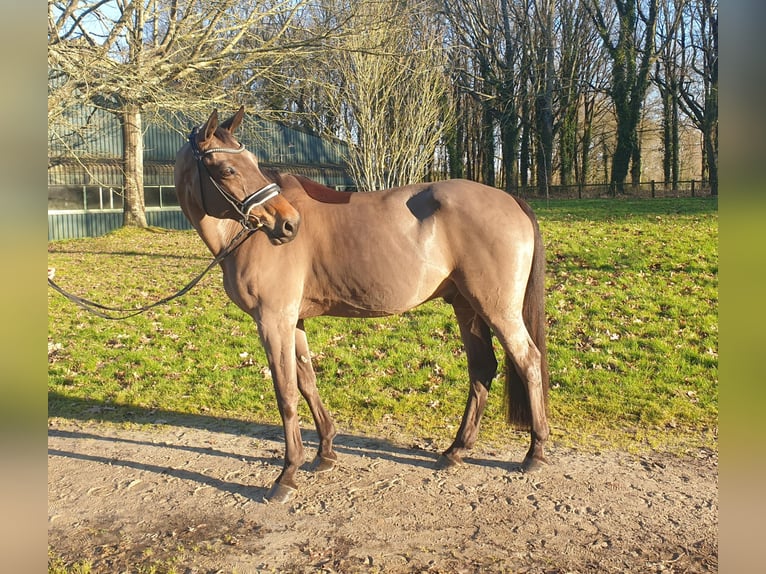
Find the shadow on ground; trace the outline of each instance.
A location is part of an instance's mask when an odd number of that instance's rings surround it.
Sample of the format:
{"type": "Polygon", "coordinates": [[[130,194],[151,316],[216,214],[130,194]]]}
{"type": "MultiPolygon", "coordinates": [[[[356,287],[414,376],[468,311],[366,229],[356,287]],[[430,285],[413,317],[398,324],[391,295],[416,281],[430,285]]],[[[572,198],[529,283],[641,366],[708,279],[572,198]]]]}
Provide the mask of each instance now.
{"type": "MultiPolygon", "coordinates": [[[[90,422],[129,423],[141,425],[159,425],[225,433],[278,443],[273,450],[274,457],[249,456],[240,452],[228,452],[203,445],[197,446],[137,440],[133,438],[120,437],[118,433],[101,434],[86,427],[81,430],[65,430],[52,427],[48,430],[49,437],[117,442],[129,445],[176,449],[198,454],[231,458],[253,463],[262,463],[282,466],[283,432],[281,426],[250,422],[244,420],[200,414],[190,414],[151,408],[110,404],[93,400],[67,397],[56,393],[48,393],[48,418],[58,417],[73,421],[90,422]]],[[[336,451],[343,457],[356,457],[365,456],[372,459],[381,459],[399,464],[425,468],[435,468],[439,454],[436,450],[417,446],[407,447],[395,444],[388,440],[364,435],[340,433],[334,441],[336,451]]],[[[121,460],[49,448],[49,455],[66,457],[160,473],[191,480],[223,490],[242,493],[242,486],[184,470],[146,464],[140,461],[121,460]]],[[[473,457],[465,457],[466,464],[515,471],[521,470],[519,464],[501,460],[473,457]]],[[[314,430],[302,429],[303,440],[308,452],[318,448],[318,436],[314,430]]]]}

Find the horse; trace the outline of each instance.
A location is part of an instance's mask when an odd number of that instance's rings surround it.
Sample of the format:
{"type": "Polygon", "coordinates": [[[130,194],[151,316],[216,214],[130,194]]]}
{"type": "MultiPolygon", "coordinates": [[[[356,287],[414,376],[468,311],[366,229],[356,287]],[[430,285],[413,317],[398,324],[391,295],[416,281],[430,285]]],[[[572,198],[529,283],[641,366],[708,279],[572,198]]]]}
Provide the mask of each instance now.
{"type": "Polygon", "coordinates": [[[442,299],[453,307],[466,354],[469,379],[468,401],[455,440],[438,458],[436,468],[450,468],[463,462],[462,456],[475,445],[490,386],[499,369],[491,341],[494,333],[505,352],[505,416],[508,423],[530,433],[530,445],[521,465],[522,472],[536,470],[548,463],[543,449],[548,438],[548,372],[545,335],[544,290],[545,255],[539,225],[531,208],[524,201],[498,189],[464,179],[415,184],[387,190],[357,193],[337,191],[299,175],[263,173],[256,157],[233,136],[245,114],[244,106],[221,124],[214,109],[204,124],[194,129],[177,155],[174,176],[179,205],[213,255],[226,254],[220,262],[225,292],[234,303],[254,320],[270,367],[285,440],[283,469],[266,496],[266,501],[287,502],[296,495],[296,472],[305,461],[297,410],[300,395],[307,401],[318,435],[318,451],[311,466],[315,472],[329,471],[339,460],[332,444],[337,430],[319,395],[304,325],[305,319],[325,315],[341,317],[381,317],[406,312],[429,300],[442,299]]]}

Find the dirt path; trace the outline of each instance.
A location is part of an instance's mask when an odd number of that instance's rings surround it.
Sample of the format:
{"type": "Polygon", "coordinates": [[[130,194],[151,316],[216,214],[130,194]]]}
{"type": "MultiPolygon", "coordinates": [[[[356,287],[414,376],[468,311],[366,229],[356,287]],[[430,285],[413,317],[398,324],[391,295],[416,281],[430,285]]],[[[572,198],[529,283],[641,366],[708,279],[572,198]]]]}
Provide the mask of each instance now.
{"type": "MultiPolygon", "coordinates": [[[[288,505],[263,504],[262,497],[279,472],[282,452],[281,429],[257,425],[222,425],[209,429],[180,424],[125,427],[52,419],[49,426],[48,499],[50,550],[67,561],[91,559],[94,572],[134,572],[140,563],[174,567],[178,573],[240,572],[531,572],[535,573],[638,572],[717,572],[718,560],[718,455],[704,451],[695,458],[678,459],[667,455],[637,456],[612,452],[597,455],[552,448],[552,466],[534,475],[521,474],[514,463],[524,452],[478,452],[457,472],[434,472],[435,451],[368,438],[340,435],[337,440],[341,463],[332,473],[316,476],[304,471],[297,499],[288,505]]],[[[311,433],[306,433],[309,450],[315,447],[311,433]]]]}

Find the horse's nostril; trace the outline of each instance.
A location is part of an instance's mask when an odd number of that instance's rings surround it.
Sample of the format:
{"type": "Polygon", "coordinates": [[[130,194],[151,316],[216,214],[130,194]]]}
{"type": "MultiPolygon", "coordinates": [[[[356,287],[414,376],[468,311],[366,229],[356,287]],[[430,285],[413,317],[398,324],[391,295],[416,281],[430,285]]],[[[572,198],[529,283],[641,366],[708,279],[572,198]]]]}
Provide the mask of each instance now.
{"type": "Polygon", "coordinates": [[[286,236],[291,236],[294,234],[295,230],[294,226],[291,222],[287,221],[289,222],[284,222],[283,227],[283,231],[286,236]]]}

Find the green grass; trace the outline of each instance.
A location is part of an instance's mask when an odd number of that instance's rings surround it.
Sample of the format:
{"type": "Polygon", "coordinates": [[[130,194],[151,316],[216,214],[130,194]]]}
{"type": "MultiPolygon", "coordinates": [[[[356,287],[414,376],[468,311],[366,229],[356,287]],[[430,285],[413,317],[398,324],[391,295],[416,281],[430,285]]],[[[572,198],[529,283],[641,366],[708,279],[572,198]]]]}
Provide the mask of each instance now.
{"type": "MultiPolygon", "coordinates": [[[[93,574],[93,564],[88,560],[75,561],[69,563],[59,556],[52,550],[49,549],[48,556],[48,574],[93,574]]],[[[131,566],[130,572],[137,574],[179,574],[181,571],[173,563],[173,559],[167,560],[153,561],[151,557],[152,552],[147,552],[140,564],[135,564],[131,566]]]]}
{"type": "Polygon", "coordinates": [[[81,561],[69,564],[66,563],[62,558],[55,555],[55,553],[49,550],[48,563],[48,574],[92,574],[92,569],[90,561],[81,561]]]}
{"type": "Polygon", "coordinates": [[[658,449],[695,444],[717,447],[718,361],[718,223],[715,200],[684,200],[563,202],[537,206],[548,249],[549,286],[547,304],[550,328],[550,359],[554,388],[552,406],[554,420],[562,421],[572,438],[580,442],[597,435],[622,447],[637,448],[643,443],[658,449]]]}
{"type": "MultiPolygon", "coordinates": [[[[656,449],[677,452],[703,447],[717,449],[718,389],[718,308],[717,201],[708,199],[672,199],[664,200],[589,200],[534,203],[547,247],[548,275],[549,358],[552,376],[551,417],[555,444],[593,448],[656,449]]],[[[179,414],[280,424],[273,391],[254,323],[223,294],[220,272],[216,269],[189,294],[169,304],[125,321],[109,321],[90,315],[49,289],[49,416],[111,420],[121,423],[151,421],[179,414]]],[[[468,389],[465,361],[450,306],[433,302],[405,315],[373,320],[317,318],[306,324],[323,398],[344,431],[432,440],[446,448],[459,425],[468,389]]],[[[194,232],[122,230],[104,237],[49,243],[48,264],[57,268],[56,281],[66,289],[110,306],[144,305],[177,290],[206,266],[211,256],[194,232]]],[[[526,440],[522,433],[508,429],[502,421],[502,382],[496,380],[479,439],[487,445],[526,440]]],[[[307,409],[302,408],[304,425],[311,426],[307,409]]]]}

